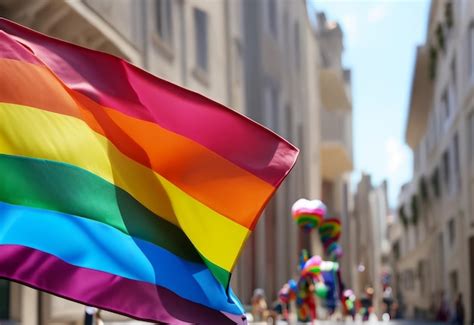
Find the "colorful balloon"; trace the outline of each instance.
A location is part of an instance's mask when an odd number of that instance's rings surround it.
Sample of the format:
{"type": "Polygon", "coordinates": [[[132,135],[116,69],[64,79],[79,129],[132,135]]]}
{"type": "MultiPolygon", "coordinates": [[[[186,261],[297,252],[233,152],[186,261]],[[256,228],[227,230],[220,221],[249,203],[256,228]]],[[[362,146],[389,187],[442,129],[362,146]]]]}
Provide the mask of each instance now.
{"type": "Polygon", "coordinates": [[[341,246],[336,242],[339,240],[341,233],[341,223],[339,219],[333,218],[328,218],[323,221],[319,229],[320,238],[321,238],[326,256],[332,260],[336,260],[340,258],[343,252],[341,246]]]}
{"type": "Polygon", "coordinates": [[[353,290],[349,289],[345,289],[347,290],[344,290],[343,295],[343,297],[347,298],[351,298],[349,297],[354,296],[354,294],[353,290]]]}
{"type": "Polygon", "coordinates": [[[295,292],[296,294],[297,288],[297,282],[293,279],[292,279],[288,281],[288,285],[289,285],[290,292],[295,292]]]}
{"type": "Polygon", "coordinates": [[[329,287],[327,286],[322,282],[317,282],[315,285],[315,293],[318,297],[322,298],[326,298],[328,294],[329,290],[329,287]]]}
{"type": "Polygon", "coordinates": [[[320,267],[322,263],[322,259],[320,256],[316,255],[308,259],[303,268],[301,273],[303,277],[304,276],[308,275],[317,276],[321,271],[320,267]]]}
{"type": "Polygon", "coordinates": [[[292,209],[292,215],[298,225],[306,231],[308,232],[315,228],[318,228],[321,224],[327,210],[325,205],[319,200],[315,200],[299,199],[293,204],[292,209]]]}
{"type": "Polygon", "coordinates": [[[333,218],[329,218],[331,219],[327,219],[323,220],[321,225],[320,226],[319,231],[321,239],[324,242],[325,239],[332,239],[337,241],[339,239],[341,232],[341,223],[339,219],[333,218]]]}
{"type": "Polygon", "coordinates": [[[327,255],[330,259],[335,260],[336,260],[342,257],[343,253],[342,248],[340,244],[336,242],[333,242],[327,247],[326,252],[327,255]]]}
{"type": "Polygon", "coordinates": [[[301,270],[303,269],[306,262],[309,258],[309,255],[307,250],[305,249],[304,248],[301,252],[299,259],[299,270],[301,270]]]}
{"type": "Polygon", "coordinates": [[[323,261],[320,266],[320,268],[321,272],[338,271],[339,267],[339,263],[338,262],[328,261],[323,261]]]}
{"type": "Polygon", "coordinates": [[[286,283],[280,290],[278,294],[279,300],[283,303],[288,303],[290,300],[290,287],[288,283],[286,283]]]}
{"type": "Polygon", "coordinates": [[[298,286],[297,288],[297,283],[294,279],[290,279],[288,283],[289,287],[289,300],[291,301],[295,301],[297,296],[298,286]]]}

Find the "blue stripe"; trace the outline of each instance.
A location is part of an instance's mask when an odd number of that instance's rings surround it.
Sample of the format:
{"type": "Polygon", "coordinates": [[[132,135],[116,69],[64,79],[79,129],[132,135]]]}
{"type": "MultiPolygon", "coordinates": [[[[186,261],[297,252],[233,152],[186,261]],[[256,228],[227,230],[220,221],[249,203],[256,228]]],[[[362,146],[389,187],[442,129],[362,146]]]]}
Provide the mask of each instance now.
{"type": "Polygon", "coordinates": [[[36,249],[55,256],[75,266],[97,270],[117,275],[125,278],[152,283],[164,287],[189,300],[209,307],[218,310],[236,314],[243,314],[241,305],[232,293],[228,297],[225,290],[204,265],[187,261],[154,244],[127,235],[112,227],[92,220],[53,211],[13,205],[0,202],[0,244],[12,244],[25,246],[36,249]]]}

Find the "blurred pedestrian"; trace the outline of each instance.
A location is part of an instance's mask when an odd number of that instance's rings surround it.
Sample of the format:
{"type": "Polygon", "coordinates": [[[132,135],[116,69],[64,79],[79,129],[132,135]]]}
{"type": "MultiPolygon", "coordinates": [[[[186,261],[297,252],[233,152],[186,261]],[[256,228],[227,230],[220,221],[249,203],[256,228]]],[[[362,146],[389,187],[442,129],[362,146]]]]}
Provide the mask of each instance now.
{"type": "Polygon", "coordinates": [[[298,282],[298,287],[296,304],[297,308],[297,317],[299,322],[311,322],[315,320],[317,316],[316,311],[315,290],[315,286],[311,276],[305,276],[300,278],[298,282]]]}
{"type": "Polygon", "coordinates": [[[391,319],[402,319],[403,317],[400,307],[398,302],[394,302],[392,306],[392,312],[391,319]]]}
{"type": "Polygon", "coordinates": [[[354,322],[355,318],[356,308],[355,303],[356,299],[355,295],[353,291],[349,289],[345,290],[344,289],[343,296],[343,306],[342,304],[344,316],[350,316],[354,322]]]}
{"type": "Polygon", "coordinates": [[[384,289],[383,294],[383,300],[382,300],[385,306],[385,313],[387,313],[392,316],[391,305],[392,307],[393,302],[394,298],[393,300],[392,288],[389,286],[388,286],[384,289]]]}
{"type": "Polygon", "coordinates": [[[97,308],[88,306],[86,306],[85,309],[84,321],[84,325],[94,325],[94,316],[97,311],[97,308]]]}
{"type": "Polygon", "coordinates": [[[96,314],[96,320],[95,325],[104,325],[104,322],[101,315],[101,310],[99,309],[96,314]]]}
{"type": "Polygon", "coordinates": [[[252,299],[252,314],[254,318],[254,321],[266,321],[269,315],[267,303],[265,299],[264,289],[258,288],[254,290],[254,291],[252,299]]]}
{"type": "Polygon", "coordinates": [[[275,311],[281,316],[283,320],[288,320],[289,313],[290,291],[290,285],[287,283],[285,283],[278,293],[278,302],[273,309],[275,311]]]}
{"type": "Polygon", "coordinates": [[[436,317],[436,320],[439,321],[445,322],[449,320],[449,308],[448,304],[444,291],[441,291],[440,294],[440,298],[439,305],[436,317]]]}
{"type": "Polygon", "coordinates": [[[374,292],[373,288],[369,287],[368,287],[362,297],[360,303],[361,301],[361,310],[362,320],[364,321],[368,321],[369,319],[370,313],[372,312],[373,302],[373,296],[374,292]]]}
{"type": "Polygon", "coordinates": [[[465,312],[463,302],[462,294],[460,293],[459,293],[455,303],[455,316],[454,323],[457,325],[464,325],[465,312]]]}

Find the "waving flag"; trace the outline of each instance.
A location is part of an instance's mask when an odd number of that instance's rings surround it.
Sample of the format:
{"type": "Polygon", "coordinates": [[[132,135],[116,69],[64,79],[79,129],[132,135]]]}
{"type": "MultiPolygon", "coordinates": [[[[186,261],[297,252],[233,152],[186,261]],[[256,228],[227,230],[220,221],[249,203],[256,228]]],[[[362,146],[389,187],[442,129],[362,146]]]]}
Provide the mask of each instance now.
{"type": "Polygon", "coordinates": [[[0,18],[0,276],[5,277],[66,298],[145,320],[178,323],[229,323],[242,321],[243,309],[229,287],[231,271],[264,206],[295,163],[298,150],[286,141],[243,116],[202,96],[155,77],[115,57],[50,38],[0,18]]]}

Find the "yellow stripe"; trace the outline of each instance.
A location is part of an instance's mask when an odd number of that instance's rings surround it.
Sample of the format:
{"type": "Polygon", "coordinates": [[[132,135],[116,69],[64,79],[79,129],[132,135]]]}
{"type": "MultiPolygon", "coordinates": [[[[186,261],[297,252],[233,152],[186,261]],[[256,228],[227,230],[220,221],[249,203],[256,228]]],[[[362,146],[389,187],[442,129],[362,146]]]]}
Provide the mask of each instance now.
{"type": "Polygon", "coordinates": [[[196,200],[155,172],[137,163],[121,153],[107,138],[91,130],[86,123],[76,118],[21,105],[0,103],[0,153],[52,160],[77,166],[89,171],[126,191],[156,214],[181,227],[198,251],[209,260],[227,270],[231,270],[250,231],[239,224],[223,216],[196,200]]]}

